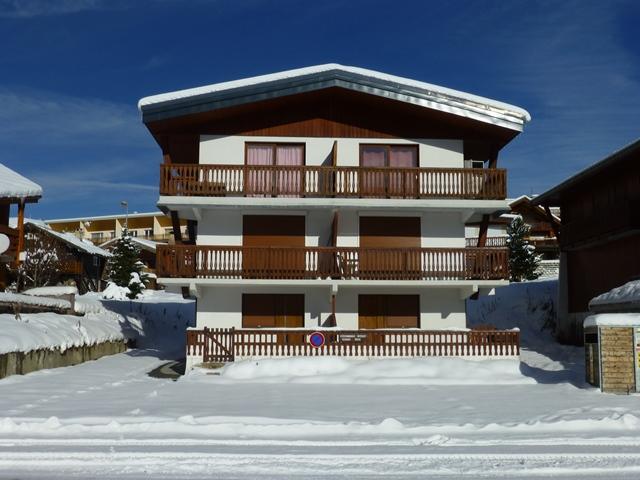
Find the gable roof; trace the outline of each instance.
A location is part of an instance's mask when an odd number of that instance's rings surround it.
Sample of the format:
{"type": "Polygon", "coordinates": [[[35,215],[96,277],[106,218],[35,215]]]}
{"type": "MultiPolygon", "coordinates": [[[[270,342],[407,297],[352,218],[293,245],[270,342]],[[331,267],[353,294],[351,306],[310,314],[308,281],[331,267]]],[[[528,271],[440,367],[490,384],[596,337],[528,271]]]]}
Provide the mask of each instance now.
{"type": "Polygon", "coordinates": [[[5,198],[25,200],[31,202],[37,201],[42,195],[42,187],[34,182],[21,175],[4,165],[0,163],[0,198],[5,198]]]}
{"type": "Polygon", "coordinates": [[[602,160],[601,160],[577,173],[559,184],[533,199],[532,203],[536,205],[560,205],[562,194],[572,187],[582,182],[592,178],[603,170],[629,158],[629,156],[640,152],[640,138],[616,151],[602,160]]]}
{"type": "Polygon", "coordinates": [[[520,132],[531,118],[527,111],[515,106],[463,92],[419,81],[361,68],[330,63],[253,77],[171,92],[142,98],[138,104],[145,123],[191,114],[225,108],[232,106],[333,87],[338,87],[383,97],[484,122],[520,132]]]}
{"type": "Polygon", "coordinates": [[[24,224],[29,224],[37,229],[62,241],[72,248],[91,255],[97,255],[105,258],[112,257],[111,253],[99,247],[88,241],[83,240],[70,233],[55,231],[41,221],[26,219],[24,224]]]}

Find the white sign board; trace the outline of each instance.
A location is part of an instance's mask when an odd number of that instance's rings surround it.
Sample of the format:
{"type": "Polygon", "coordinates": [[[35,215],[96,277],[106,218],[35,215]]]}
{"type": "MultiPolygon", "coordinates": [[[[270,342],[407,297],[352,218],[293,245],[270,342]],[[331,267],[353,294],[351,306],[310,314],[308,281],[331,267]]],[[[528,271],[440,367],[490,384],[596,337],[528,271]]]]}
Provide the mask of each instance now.
{"type": "Polygon", "coordinates": [[[9,249],[10,244],[10,240],[8,236],[4,234],[0,233],[0,254],[4,253],[5,252],[9,249]]]}

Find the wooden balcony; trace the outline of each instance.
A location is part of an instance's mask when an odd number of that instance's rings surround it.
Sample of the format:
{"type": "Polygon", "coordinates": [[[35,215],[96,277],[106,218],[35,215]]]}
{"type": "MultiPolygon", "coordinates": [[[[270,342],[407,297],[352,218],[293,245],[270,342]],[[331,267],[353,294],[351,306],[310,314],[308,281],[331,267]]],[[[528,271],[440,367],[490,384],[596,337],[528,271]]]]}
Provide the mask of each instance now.
{"type": "Polygon", "coordinates": [[[508,250],[498,248],[377,248],[321,247],[252,247],[228,246],[158,245],[157,250],[157,273],[159,277],[186,278],[271,279],[329,279],[386,280],[494,280],[508,278],[508,250]]]}
{"type": "Polygon", "coordinates": [[[455,357],[480,356],[493,357],[518,356],[520,352],[519,330],[483,330],[461,331],[405,329],[399,330],[350,330],[328,329],[321,330],[325,340],[322,346],[316,347],[311,345],[309,338],[315,331],[298,329],[208,329],[202,330],[187,330],[187,355],[201,356],[204,362],[231,362],[237,359],[256,357],[331,356],[365,357],[408,357],[451,356],[455,357]]]}
{"type": "Polygon", "coordinates": [[[506,198],[506,169],[442,168],[384,168],[308,166],[204,165],[181,164],[177,165],[161,164],[160,179],[160,194],[172,196],[259,196],[328,198],[385,198],[502,200],[506,198]]]}
{"type": "MultiPolygon", "coordinates": [[[[495,237],[487,237],[485,243],[484,247],[491,248],[505,248],[508,246],[507,239],[509,237],[503,236],[499,236],[495,237]]],[[[465,239],[465,243],[467,247],[476,247],[478,243],[478,237],[469,237],[465,239]]]]}

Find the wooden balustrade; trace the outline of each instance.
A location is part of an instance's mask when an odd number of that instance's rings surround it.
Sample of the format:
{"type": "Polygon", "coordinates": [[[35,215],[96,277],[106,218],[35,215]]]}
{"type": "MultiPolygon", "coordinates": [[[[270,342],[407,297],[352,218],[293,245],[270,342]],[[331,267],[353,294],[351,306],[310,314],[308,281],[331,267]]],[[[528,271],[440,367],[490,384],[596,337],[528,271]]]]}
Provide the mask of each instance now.
{"type": "Polygon", "coordinates": [[[317,166],[204,165],[196,164],[162,164],[160,174],[160,194],[184,196],[248,196],[317,197],[410,198],[414,199],[427,198],[473,199],[493,200],[506,198],[506,169],[442,168],[384,168],[317,166]]]}
{"type": "Polygon", "coordinates": [[[309,337],[315,330],[295,329],[206,329],[200,330],[187,330],[187,355],[201,356],[204,362],[228,362],[241,358],[264,357],[324,356],[373,357],[480,356],[519,356],[519,330],[482,330],[460,331],[408,329],[354,330],[325,329],[321,330],[325,338],[325,344],[317,348],[310,344],[309,337]]]}
{"type": "MultiPolygon", "coordinates": [[[[491,248],[505,248],[508,246],[507,239],[509,237],[503,236],[496,237],[487,237],[485,243],[484,247],[491,248]]],[[[476,247],[478,244],[478,237],[469,237],[465,239],[466,247],[476,247]]]]}
{"type": "Polygon", "coordinates": [[[157,245],[157,274],[161,277],[196,278],[323,279],[398,280],[434,280],[503,279],[508,278],[508,250],[496,248],[369,248],[345,247],[255,247],[227,246],[157,245]]]}

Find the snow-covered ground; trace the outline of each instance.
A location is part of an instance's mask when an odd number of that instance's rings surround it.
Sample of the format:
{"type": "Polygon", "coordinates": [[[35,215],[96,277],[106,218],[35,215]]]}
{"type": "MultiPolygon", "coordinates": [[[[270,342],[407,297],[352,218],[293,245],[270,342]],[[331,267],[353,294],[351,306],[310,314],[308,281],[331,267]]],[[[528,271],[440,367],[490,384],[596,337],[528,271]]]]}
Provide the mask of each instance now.
{"type": "MultiPolygon", "coordinates": [[[[555,345],[547,330],[540,331],[554,300],[543,300],[555,291],[553,282],[534,282],[500,289],[495,296],[468,302],[471,322],[522,328],[525,363],[515,372],[512,364],[501,373],[515,381],[509,384],[439,385],[427,382],[386,384],[374,380],[389,377],[389,362],[333,362],[314,368],[307,360],[295,361],[293,374],[282,374],[282,364],[271,361],[248,362],[220,371],[199,369],[177,381],[150,377],[146,374],[175,356],[170,352],[184,340],[178,328],[167,336],[158,331],[146,338],[163,339],[160,348],[134,350],[77,366],[37,372],[0,380],[0,478],[323,478],[332,477],[369,478],[384,474],[393,478],[617,478],[640,478],[640,397],[607,395],[583,384],[579,350],[555,345]],[[352,381],[334,383],[318,381],[318,374],[327,375],[327,370],[352,381]]],[[[185,308],[167,301],[161,308],[141,304],[137,305],[150,333],[156,315],[174,316],[185,308]]],[[[398,378],[423,378],[418,362],[399,360],[398,378]]],[[[433,371],[433,379],[442,374],[438,361],[424,364],[433,371]]],[[[129,302],[118,302],[114,310],[131,308],[129,302]]],[[[449,371],[459,371],[462,364],[452,362],[449,371]]]]}

